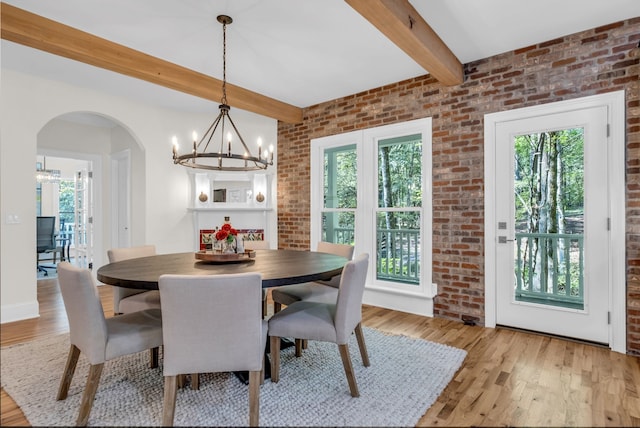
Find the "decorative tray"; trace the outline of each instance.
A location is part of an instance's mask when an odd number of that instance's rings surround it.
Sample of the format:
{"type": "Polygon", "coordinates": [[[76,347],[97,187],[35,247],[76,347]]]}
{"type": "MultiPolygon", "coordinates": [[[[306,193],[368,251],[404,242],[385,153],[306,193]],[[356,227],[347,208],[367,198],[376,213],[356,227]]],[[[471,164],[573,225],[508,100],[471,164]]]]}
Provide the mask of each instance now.
{"type": "Polygon", "coordinates": [[[223,263],[244,262],[252,260],[256,254],[255,250],[247,250],[243,253],[229,253],[215,252],[208,250],[210,251],[199,251],[195,253],[195,258],[203,261],[215,263],[223,263]]]}

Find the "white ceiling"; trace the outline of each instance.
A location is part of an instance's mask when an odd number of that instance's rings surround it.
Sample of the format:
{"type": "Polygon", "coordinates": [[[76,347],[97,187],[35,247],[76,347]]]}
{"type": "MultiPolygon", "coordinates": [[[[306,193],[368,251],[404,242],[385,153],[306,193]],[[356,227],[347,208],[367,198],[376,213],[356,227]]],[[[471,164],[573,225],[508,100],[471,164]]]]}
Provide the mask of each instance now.
{"type": "MultiPolygon", "coordinates": [[[[342,0],[55,0],[9,0],[7,3],[146,53],[215,77],[222,80],[222,27],[215,18],[220,14],[230,15],[234,21],[227,29],[227,81],[231,83],[299,107],[305,107],[427,73],[342,0]]],[[[411,0],[412,4],[463,64],[504,52],[640,15],[640,0],[411,0]]],[[[213,111],[211,102],[135,79],[42,52],[2,40],[1,66],[133,98],[163,106],[195,111],[213,111]]]]}

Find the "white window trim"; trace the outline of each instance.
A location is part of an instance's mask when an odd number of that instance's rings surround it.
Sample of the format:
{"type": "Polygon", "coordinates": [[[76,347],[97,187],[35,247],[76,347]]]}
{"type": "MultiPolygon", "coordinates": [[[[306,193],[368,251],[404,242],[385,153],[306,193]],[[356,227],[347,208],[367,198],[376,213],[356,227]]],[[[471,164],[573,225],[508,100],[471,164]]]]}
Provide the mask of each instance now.
{"type": "Polygon", "coordinates": [[[375,238],[368,231],[372,230],[375,224],[374,218],[377,205],[377,198],[362,198],[362,195],[377,195],[377,179],[370,179],[372,172],[377,178],[377,162],[376,149],[378,140],[414,134],[422,134],[422,178],[423,198],[421,236],[421,276],[420,285],[412,286],[375,280],[375,263],[370,262],[363,303],[426,316],[433,316],[433,300],[437,288],[432,282],[432,156],[432,118],[425,118],[411,121],[345,133],[311,140],[311,247],[315,249],[321,238],[321,214],[323,210],[323,168],[324,150],[331,148],[355,144],[358,166],[358,206],[356,210],[356,247],[353,254],[372,251],[375,247],[375,238]]]}

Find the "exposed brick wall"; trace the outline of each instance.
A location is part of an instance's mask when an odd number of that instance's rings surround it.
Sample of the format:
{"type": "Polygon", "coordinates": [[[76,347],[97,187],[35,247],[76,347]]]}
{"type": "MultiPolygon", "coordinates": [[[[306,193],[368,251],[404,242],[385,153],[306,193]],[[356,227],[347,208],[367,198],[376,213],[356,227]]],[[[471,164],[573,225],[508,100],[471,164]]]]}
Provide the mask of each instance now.
{"type": "Polygon", "coordinates": [[[626,89],[627,139],[627,211],[627,347],[629,353],[640,355],[640,97],[639,93],[640,55],[640,18],[634,18],[465,64],[465,83],[447,88],[428,75],[400,82],[306,108],[303,122],[295,125],[280,123],[278,129],[278,199],[279,247],[293,249],[310,249],[310,139],[425,117],[433,117],[433,280],[438,284],[440,293],[435,302],[435,316],[459,320],[470,316],[480,324],[484,321],[484,199],[483,118],[484,114],[626,89]]]}

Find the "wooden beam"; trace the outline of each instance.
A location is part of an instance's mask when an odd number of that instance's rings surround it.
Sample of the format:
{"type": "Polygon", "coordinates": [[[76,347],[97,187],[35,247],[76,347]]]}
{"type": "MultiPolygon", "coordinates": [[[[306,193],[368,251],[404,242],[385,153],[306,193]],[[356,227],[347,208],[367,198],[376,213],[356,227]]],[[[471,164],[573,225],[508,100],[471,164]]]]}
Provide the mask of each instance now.
{"type": "MultiPolygon", "coordinates": [[[[189,69],[93,35],[2,2],[0,6],[0,18],[1,35],[3,39],[136,78],[212,101],[220,102],[222,95],[222,81],[189,69]]],[[[302,121],[302,109],[231,84],[227,83],[227,100],[229,105],[289,123],[298,123],[302,121]]]]}
{"type": "Polygon", "coordinates": [[[440,38],[407,0],[344,0],[354,9],[370,22],[442,84],[450,86],[463,83],[464,75],[462,64],[440,38]]]}

